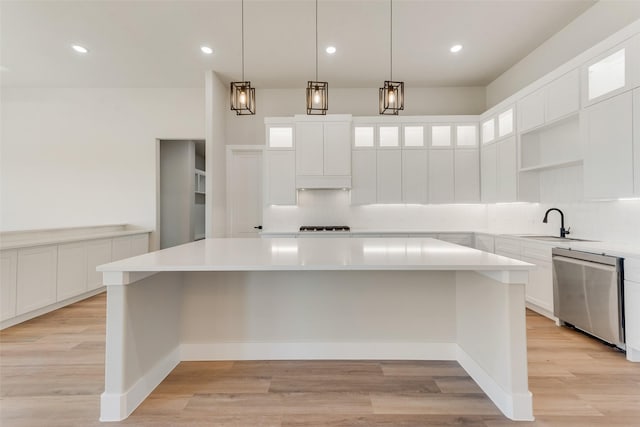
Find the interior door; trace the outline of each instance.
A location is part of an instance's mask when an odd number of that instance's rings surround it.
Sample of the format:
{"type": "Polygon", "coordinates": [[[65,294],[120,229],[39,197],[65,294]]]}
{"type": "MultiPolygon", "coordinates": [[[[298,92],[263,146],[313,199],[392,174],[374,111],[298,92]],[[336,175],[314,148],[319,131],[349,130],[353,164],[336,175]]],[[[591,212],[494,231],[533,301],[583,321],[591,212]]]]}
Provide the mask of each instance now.
{"type": "Polygon", "coordinates": [[[235,149],[231,148],[227,161],[227,172],[228,180],[227,184],[228,214],[228,237],[259,237],[259,228],[262,223],[262,149],[235,149]]]}

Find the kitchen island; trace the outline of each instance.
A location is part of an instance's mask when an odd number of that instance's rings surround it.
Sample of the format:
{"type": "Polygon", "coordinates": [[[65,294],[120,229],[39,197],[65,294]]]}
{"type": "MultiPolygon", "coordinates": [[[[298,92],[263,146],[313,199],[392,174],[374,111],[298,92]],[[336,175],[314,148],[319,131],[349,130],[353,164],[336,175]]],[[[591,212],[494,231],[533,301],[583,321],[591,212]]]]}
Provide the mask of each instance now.
{"type": "Polygon", "coordinates": [[[430,238],[276,238],[272,239],[207,239],[100,266],[107,289],[107,321],[105,390],[101,397],[101,421],[124,420],[181,361],[202,360],[326,359],[457,360],[506,416],[515,420],[533,420],[527,376],[525,309],[525,286],[531,264],[430,238]]]}

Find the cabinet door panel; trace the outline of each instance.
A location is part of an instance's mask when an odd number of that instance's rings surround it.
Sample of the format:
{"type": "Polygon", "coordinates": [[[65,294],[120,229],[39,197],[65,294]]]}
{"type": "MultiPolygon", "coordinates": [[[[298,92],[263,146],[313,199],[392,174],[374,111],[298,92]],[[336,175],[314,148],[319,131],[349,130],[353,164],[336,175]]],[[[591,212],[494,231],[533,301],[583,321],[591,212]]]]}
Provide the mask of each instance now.
{"type": "Polygon", "coordinates": [[[476,149],[455,150],[455,202],[478,202],[480,199],[480,168],[479,151],[476,149]]]}
{"type": "Polygon", "coordinates": [[[0,255],[0,320],[4,320],[16,316],[16,303],[17,281],[17,250],[3,250],[0,255]]]}
{"type": "Polygon", "coordinates": [[[628,350],[627,357],[629,360],[640,361],[640,283],[626,280],[624,286],[625,312],[625,331],[627,350],[628,350]],[[630,357],[631,354],[635,357],[630,357]],[[632,351],[629,352],[630,347],[632,351]]]}
{"type": "MultiPolygon", "coordinates": [[[[640,196],[640,88],[633,91],[633,145],[634,161],[633,159],[634,167],[634,192],[636,196],[640,196]]],[[[640,45],[638,55],[640,58],[640,45]]],[[[640,44],[640,35],[639,40],[638,44],[640,44]]]]}
{"type": "Polygon", "coordinates": [[[430,150],[429,155],[428,187],[430,203],[452,203],[454,200],[454,150],[430,150]]]}
{"type": "Polygon", "coordinates": [[[377,199],[378,203],[402,203],[402,163],[401,150],[396,149],[394,150],[377,150],[377,199]]]}
{"type": "Polygon", "coordinates": [[[21,249],[18,252],[17,293],[17,315],[23,314],[56,302],[56,292],[57,246],[44,246],[35,248],[21,249]]]}
{"type": "Polygon", "coordinates": [[[377,199],[376,166],[376,150],[354,150],[352,153],[352,179],[351,204],[369,204],[376,203],[377,199]]]}
{"type": "Polygon", "coordinates": [[[544,88],[542,88],[525,97],[518,102],[519,131],[523,132],[535,127],[542,125],[545,121],[545,93],[544,88]]]}
{"type": "Polygon", "coordinates": [[[324,152],[323,141],[323,123],[296,123],[296,148],[295,152],[296,160],[296,173],[299,175],[323,175],[324,166],[323,165],[324,152]]]}
{"type": "Polygon", "coordinates": [[[110,262],[112,257],[111,250],[111,240],[106,239],[87,242],[86,252],[87,256],[87,290],[92,290],[102,286],[103,281],[102,278],[102,274],[96,271],[97,266],[110,262]]]}
{"type": "Polygon", "coordinates": [[[486,203],[495,202],[497,199],[497,149],[495,144],[487,146],[481,148],[481,200],[486,203]]]}
{"type": "Polygon", "coordinates": [[[269,204],[280,205],[296,205],[295,166],[295,151],[284,151],[266,150],[265,157],[266,167],[265,165],[267,188],[267,200],[269,204]]]}
{"type": "Polygon", "coordinates": [[[86,292],[87,288],[87,269],[86,246],[84,242],[76,243],[64,244],[58,245],[57,291],[57,302],[86,292]]]}
{"type": "Polygon", "coordinates": [[[139,235],[134,235],[130,236],[131,242],[131,256],[135,256],[147,253],[149,251],[148,234],[141,234],[139,235]]]}
{"type": "Polygon", "coordinates": [[[420,204],[427,203],[428,160],[426,150],[404,150],[402,153],[402,181],[403,203],[416,203],[420,204]]]}
{"type": "Polygon", "coordinates": [[[324,126],[324,174],[332,176],[344,176],[351,175],[351,149],[350,134],[351,130],[350,123],[326,123],[324,126]]]}
{"type": "Polygon", "coordinates": [[[584,154],[584,190],[585,198],[605,198],[626,197],[633,194],[633,152],[632,143],[633,135],[632,112],[632,92],[626,92],[587,107],[584,112],[586,116],[586,128],[584,154]]]}
{"type": "Polygon", "coordinates": [[[516,141],[515,136],[502,141],[497,144],[497,178],[496,182],[497,188],[497,200],[500,202],[511,202],[517,200],[517,170],[516,141]]]}
{"type": "Polygon", "coordinates": [[[550,83],[546,88],[547,92],[546,111],[546,121],[548,122],[578,111],[580,104],[580,99],[579,70],[575,69],[550,83]]]}

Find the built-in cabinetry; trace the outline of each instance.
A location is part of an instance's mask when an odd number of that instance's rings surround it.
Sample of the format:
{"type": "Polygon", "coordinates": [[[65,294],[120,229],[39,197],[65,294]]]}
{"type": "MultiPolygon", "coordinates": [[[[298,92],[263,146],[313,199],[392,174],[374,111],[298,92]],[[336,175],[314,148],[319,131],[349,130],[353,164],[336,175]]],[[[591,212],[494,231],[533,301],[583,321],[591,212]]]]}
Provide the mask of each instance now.
{"type": "Polygon", "coordinates": [[[484,203],[497,202],[509,202],[517,200],[517,153],[514,117],[514,107],[510,106],[482,120],[482,143],[480,157],[481,185],[481,198],[484,203]]]}
{"type": "Polygon", "coordinates": [[[537,267],[529,272],[529,279],[526,289],[526,299],[528,307],[548,317],[553,317],[553,285],[551,255],[551,245],[510,237],[496,236],[495,240],[494,253],[534,264],[537,267]]]}
{"type": "Polygon", "coordinates": [[[351,188],[351,115],[330,115],[321,117],[315,116],[295,116],[295,130],[296,184],[296,188],[351,188]]]}
{"type": "Polygon", "coordinates": [[[292,119],[286,118],[266,118],[266,149],[264,153],[264,183],[265,203],[269,205],[295,205],[297,200],[296,193],[296,158],[294,138],[294,123],[292,119]]]}
{"type": "Polygon", "coordinates": [[[89,296],[102,286],[102,275],[96,272],[96,266],[109,262],[145,253],[149,251],[149,239],[148,232],[130,232],[114,231],[122,236],[91,239],[91,234],[110,234],[96,230],[89,230],[85,236],[80,233],[66,235],[49,231],[50,237],[43,233],[39,239],[34,232],[30,232],[34,237],[20,238],[19,233],[13,232],[2,245],[13,245],[15,248],[1,250],[0,319],[4,328],[89,296]]]}
{"type": "Polygon", "coordinates": [[[627,359],[636,362],[640,362],[640,258],[634,258],[626,257],[624,261],[625,276],[624,291],[625,313],[625,335],[627,359]]]}

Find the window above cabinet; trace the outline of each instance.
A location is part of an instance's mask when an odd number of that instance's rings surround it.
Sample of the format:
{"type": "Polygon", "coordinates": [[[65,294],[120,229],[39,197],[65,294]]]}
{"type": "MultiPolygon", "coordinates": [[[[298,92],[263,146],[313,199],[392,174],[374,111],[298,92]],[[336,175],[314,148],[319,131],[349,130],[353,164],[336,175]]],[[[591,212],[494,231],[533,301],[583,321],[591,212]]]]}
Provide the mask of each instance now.
{"type": "Polygon", "coordinates": [[[354,138],[353,143],[356,148],[374,148],[374,126],[354,126],[354,138]]]}
{"type": "Polygon", "coordinates": [[[378,130],[379,136],[379,147],[384,148],[397,148],[400,146],[399,141],[399,126],[379,126],[378,130]]]}
{"type": "Polygon", "coordinates": [[[482,143],[487,144],[491,142],[495,139],[495,119],[491,118],[492,119],[487,120],[482,123],[482,143]]]}
{"type": "Polygon", "coordinates": [[[431,146],[434,147],[447,148],[452,146],[451,129],[451,125],[433,125],[431,128],[431,146]]]}
{"type": "Polygon", "coordinates": [[[503,112],[498,115],[498,137],[504,137],[512,133],[514,129],[513,123],[514,125],[513,108],[511,108],[503,112]]]}
{"type": "Polygon", "coordinates": [[[421,148],[425,146],[424,139],[424,126],[404,126],[403,130],[404,132],[404,147],[411,148],[421,148]]]}
{"type": "Polygon", "coordinates": [[[268,139],[267,143],[269,148],[292,149],[293,147],[293,126],[288,126],[284,127],[278,126],[269,126],[268,129],[268,139]]]}

